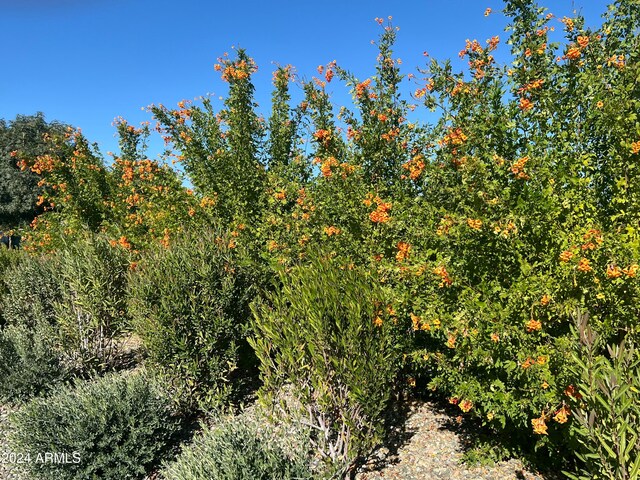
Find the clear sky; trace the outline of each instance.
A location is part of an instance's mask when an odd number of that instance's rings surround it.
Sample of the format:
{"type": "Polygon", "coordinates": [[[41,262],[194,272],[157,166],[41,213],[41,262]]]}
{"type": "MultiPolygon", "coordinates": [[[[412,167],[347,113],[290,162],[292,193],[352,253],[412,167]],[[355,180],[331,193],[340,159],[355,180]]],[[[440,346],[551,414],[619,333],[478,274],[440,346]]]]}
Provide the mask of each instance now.
{"type": "MultiPolygon", "coordinates": [[[[178,101],[208,94],[225,95],[225,85],[213,68],[217,57],[237,46],[245,48],[258,64],[259,71],[254,78],[257,100],[265,109],[269,106],[271,73],[276,64],[293,64],[300,76],[309,78],[316,73],[316,67],[334,60],[363,79],[372,74],[377,52],[370,42],[381,31],[373,18],[393,16],[393,24],[400,27],[396,51],[408,74],[425,65],[424,50],[437,59],[456,58],[466,38],[484,40],[497,34],[504,40],[506,19],[500,12],[503,6],[501,0],[325,0],[321,2],[273,0],[252,1],[160,0],[0,0],[0,117],[9,120],[20,114],[44,112],[47,120],[59,120],[82,128],[89,140],[98,142],[103,153],[118,150],[111,121],[120,115],[135,124],[152,118],[140,108],[156,102],[173,107],[178,101]],[[489,6],[495,12],[485,18],[484,12],[489,6]]],[[[575,8],[586,17],[587,25],[597,25],[608,1],[601,0],[540,0],[556,16],[570,15],[575,8]]],[[[154,150],[160,152],[160,142],[154,150]]]]}

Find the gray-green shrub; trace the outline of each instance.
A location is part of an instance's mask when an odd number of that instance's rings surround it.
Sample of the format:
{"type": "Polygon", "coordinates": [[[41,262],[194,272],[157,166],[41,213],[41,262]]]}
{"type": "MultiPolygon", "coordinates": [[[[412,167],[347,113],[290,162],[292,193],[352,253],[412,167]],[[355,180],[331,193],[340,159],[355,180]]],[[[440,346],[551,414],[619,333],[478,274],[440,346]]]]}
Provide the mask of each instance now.
{"type": "Polygon", "coordinates": [[[166,480],[302,480],[312,478],[306,457],[300,454],[292,456],[286,453],[281,446],[259,429],[255,422],[241,417],[236,417],[223,420],[194,439],[193,443],[186,447],[174,463],[168,465],[162,472],[162,477],[166,480]]]}
{"type": "Polygon", "coordinates": [[[350,267],[330,258],[319,258],[306,265],[280,272],[281,285],[262,302],[254,305],[255,337],[251,342],[260,361],[261,378],[265,384],[260,392],[264,402],[271,402],[271,395],[288,385],[290,393],[300,402],[300,408],[288,409],[294,418],[301,417],[320,432],[315,440],[318,452],[335,468],[344,470],[358,457],[364,454],[379,441],[383,426],[382,417],[394,385],[398,363],[394,339],[396,326],[388,317],[388,307],[378,283],[363,269],[350,267]]]}
{"type": "Polygon", "coordinates": [[[25,464],[27,476],[35,480],[85,480],[89,479],[120,480],[127,478],[142,478],[165,457],[180,427],[180,422],[172,410],[172,402],[154,380],[143,373],[110,374],[97,380],[81,382],[74,388],[66,387],[45,398],[37,398],[26,404],[10,418],[12,430],[9,439],[12,451],[27,455],[33,460],[25,464]],[[68,455],[68,463],[35,461],[47,452],[68,455]]]}
{"type": "Polygon", "coordinates": [[[0,398],[0,402],[13,402],[22,401],[45,392],[61,382],[69,378],[70,372],[64,367],[59,349],[57,348],[55,328],[46,320],[38,320],[34,325],[30,326],[22,324],[6,326],[0,333],[0,398]]]}
{"type": "Polygon", "coordinates": [[[209,408],[215,406],[233,392],[236,384],[231,377],[242,375],[250,363],[248,348],[245,338],[250,312],[248,305],[253,295],[253,280],[247,270],[238,264],[233,250],[228,247],[229,240],[223,240],[211,232],[199,236],[182,238],[167,249],[159,247],[140,262],[137,271],[131,275],[130,306],[135,332],[142,338],[149,362],[172,384],[176,397],[187,407],[209,408]]]}
{"type": "Polygon", "coordinates": [[[15,325],[22,325],[31,327],[40,322],[54,323],[55,317],[55,303],[60,300],[61,296],[58,279],[56,275],[57,265],[51,257],[39,256],[25,256],[4,271],[4,283],[7,291],[2,300],[2,312],[7,323],[15,325]]]}

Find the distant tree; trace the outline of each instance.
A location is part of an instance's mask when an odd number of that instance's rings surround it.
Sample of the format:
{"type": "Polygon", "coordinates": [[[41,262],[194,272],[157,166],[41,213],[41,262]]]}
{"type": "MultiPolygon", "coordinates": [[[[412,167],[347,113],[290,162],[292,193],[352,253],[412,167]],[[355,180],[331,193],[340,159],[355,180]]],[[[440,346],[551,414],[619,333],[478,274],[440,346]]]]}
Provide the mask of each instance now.
{"type": "Polygon", "coordinates": [[[31,220],[38,214],[37,199],[40,188],[38,184],[39,180],[38,176],[28,170],[22,171],[17,165],[18,159],[27,157],[31,158],[48,153],[53,148],[50,143],[46,141],[45,136],[63,135],[68,125],[55,121],[47,123],[43,113],[39,112],[34,115],[17,115],[14,121],[0,120],[0,230],[11,229],[31,220]]]}

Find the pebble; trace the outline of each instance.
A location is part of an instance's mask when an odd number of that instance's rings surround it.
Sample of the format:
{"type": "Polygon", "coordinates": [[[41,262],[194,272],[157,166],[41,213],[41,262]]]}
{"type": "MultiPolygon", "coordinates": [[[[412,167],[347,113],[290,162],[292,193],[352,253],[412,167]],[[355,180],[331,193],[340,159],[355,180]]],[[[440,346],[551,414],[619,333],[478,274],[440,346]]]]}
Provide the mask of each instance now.
{"type": "Polygon", "coordinates": [[[541,475],[527,471],[520,461],[514,459],[497,463],[489,467],[483,466],[479,467],[467,466],[462,463],[463,449],[463,442],[458,435],[447,427],[451,422],[451,418],[437,409],[434,405],[428,402],[416,402],[411,407],[405,426],[406,441],[400,444],[396,455],[391,455],[387,448],[381,447],[382,456],[375,450],[368,461],[355,476],[356,480],[511,480],[544,480],[541,475]]]}

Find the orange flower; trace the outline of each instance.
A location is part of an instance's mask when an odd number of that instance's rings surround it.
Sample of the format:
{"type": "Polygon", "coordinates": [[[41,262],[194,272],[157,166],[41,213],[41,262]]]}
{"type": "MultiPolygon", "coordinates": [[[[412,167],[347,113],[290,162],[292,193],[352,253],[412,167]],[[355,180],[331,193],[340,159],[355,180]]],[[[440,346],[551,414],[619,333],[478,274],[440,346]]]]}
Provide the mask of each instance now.
{"type": "Polygon", "coordinates": [[[640,151],[640,140],[639,140],[635,142],[632,142],[631,147],[633,155],[634,154],[638,154],[640,151]]]}
{"type": "Polygon", "coordinates": [[[562,252],[559,257],[560,261],[565,263],[570,261],[573,258],[574,254],[569,250],[565,250],[567,251],[562,252]]]}
{"type": "Polygon", "coordinates": [[[585,48],[588,46],[589,42],[589,37],[587,36],[578,36],[577,38],[577,42],[581,48],[585,48]]]}
{"type": "Polygon", "coordinates": [[[534,360],[529,357],[525,361],[522,365],[522,369],[526,369],[530,367],[535,363],[534,360]]]}
{"type": "Polygon", "coordinates": [[[390,217],[387,212],[382,212],[378,210],[374,210],[376,211],[371,212],[369,216],[370,220],[375,223],[385,223],[389,221],[390,217]]]}
{"type": "Polygon", "coordinates": [[[408,258],[411,248],[410,244],[400,241],[397,245],[398,251],[396,255],[396,261],[401,262],[408,258]]]}
{"type": "Polygon", "coordinates": [[[523,179],[526,180],[530,178],[528,174],[524,170],[526,165],[529,160],[528,155],[519,159],[513,163],[510,169],[513,174],[519,179],[523,179]]]}
{"type": "Polygon", "coordinates": [[[521,97],[519,103],[519,108],[524,111],[527,111],[532,109],[533,108],[533,104],[531,100],[524,97],[521,97]]]}
{"type": "Polygon", "coordinates": [[[450,286],[452,283],[451,279],[449,278],[448,273],[445,267],[443,266],[439,266],[435,268],[434,267],[433,273],[441,277],[441,282],[439,286],[441,287],[446,286],[450,286]]]}
{"type": "Polygon", "coordinates": [[[456,342],[456,336],[454,335],[449,335],[446,343],[447,347],[452,349],[455,348],[456,342]]]}
{"type": "Polygon", "coordinates": [[[320,129],[315,132],[314,133],[313,135],[317,141],[322,142],[326,142],[331,136],[331,132],[328,130],[324,129],[320,129]]]}
{"type": "Polygon", "coordinates": [[[422,173],[425,167],[425,163],[422,155],[417,155],[413,159],[401,165],[404,169],[409,171],[409,177],[414,181],[418,179],[422,173]]]}
{"type": "Polygon", "coordinates": [[[607,268],[606,274],[608,278],[612,279],[619,278],[622,274],[622,273],[621,269],[617,266],[613,265],[608,265],[607,268]]]}
{"type": "Polygon", "coordinates": [[[614,66],[619,69],[620,69],[624,68],[625,64],[625,56],[623,55],[613,55],[612,57],[608,59],[607,64],[609,66],[613,65],[614,66]]]}
{"type": "Polygon", "coordinates": [[[565,55],[565,58],[571,60],[575,60],[581,57],[581,52],[580,48],[574,45],[570,47],[565,55]]]}
{"type": "Polygon", "coordinates": [[[334,75],[334,71],[331,69],[327,69],[326,73],[325,74],[325,78],[328,83],[330,83],[334,75]]]}
{"type": "Polygon", "coordinates": [[[280,191],[275,193],[274,197],[278,200],[285,200],[286,198],[286,192],[283,190],[280,191]]]}
{"type": "Polygon", "coordinates": [[[487,8],[484,13],[485,18],[486,17],[490,15],[492,11],[492,9],[491,8],[487,8]]]}
{"type": "Polygon", "coordinates": [[[639,268],[638,264],[634,264],[632,265],[631,265],[627,268],[623,269],[623,273],[628,277],[632,278],[636,277],[639,268]]]}
{"type": "Polygon", "coordinates": [[[358,97],[362,97],[366,92],[371,83],[371,79],[368,79],[356,85],[356,96],[358,97]]]}
{"type": "Polygon", "coordinates": [[[126,249],[130,249],[131,248],[131,244],[130,243],[125,236],[121,236],[118,241],[117,243],[121,246],[126,249]]]}
{"type": "Polygon", "coordinates": [[[331,168],[338,165],[338,160],[333,157],[329,157],[326,161],[322,163],[320,168],[321,172],[324,177],[329,178],[331,177],[333,173],[331,168]]]}
{"type": "Polygon", "coordinates": [[[420,329],[421,322],[421,318],[412,313],[411,312],[410,317],[412,322],[413,328],[416,331],[420,329]]]}
{"type": "Polygon", "coordinates": [[[568,31],[572,31],[574,28],[574,22],[571,18],[565,17],[564,17],[559,21],[565,24],[566,28],[568,31]]]}
{"type": "MultiPolygon", "coordinates": [[[[377,196],[373,199],[377,205],[377,209],[370,213],[369,217],[372,222],[377,223],[387,223],[390,219],[389,211],[393,204],[384,202],[377,196]]],[[[371,199],[368,197],[364,202],[371,202],[371,199]]]]}
{"type": "Polygon", "coordinates": [[[588,259],[584,258],[581,258],[578,265],[577,269],[580,271],[585,272],[585,273],[593,270],[588,259]]]}
{"type": "Polygon", "coordinates": [[[531,333],[532,332],[541,330],[542,326],[541,322],[532,318],[526,324],[526,328],[527,332],[531,333]]]}
{"type": "Polygon", "coordinates": [[[533,418],[531,422],[533,427],[533,431],[535,434],[542,435],[546,435],[547,433],[547,428],[548,428],[545,422],[545,418],[544,411],[543,414],[538,418],[534,419],[533,418]]]}
{"type": "Polygon", "coordinates": [[[570,410],[568,406],[564,405],[554,414],[556,415],[552,418],[558,423],[563,424],[567,422],[568,421],[568,417],[570,414],[570,410]]]}
{"type": "Polygon", "coordinates": [[[471,401],[464,399],[466,400],[462,400],[458,405],[461,410],[466,413],[470,411],[473,407],[473,403],[471,401]]]}
{"type": "Polygon", "coordinates": [[[338,228],[334,226],[327,226],[329,227],[325,227],[324,230],[325,234],[330,237],[330,236],[337,235],[341,233],[341,230],[338,228]]]}
{"type": "Polygon", "coordinates": [[[572,398],[576,399],[580,399],[583,397],[582,396],[576,389],[573,385],[569,385],[564,391],[564,394],[572,398]]]}
{"type": "Polygon", "coordinates": [[[480,230],[482,226],[482,221],[478,219],[474,219],[468,218],[467,221],[468,226],[472,229],[476,230],[480,230]]]}
{"type": "Polygon", "coordinates": [[[445,145],[451,145],[455,146],[457,145],[461,145],[467,140],[467,136],[464,134],[460,128],[454,128],[450,129],[449,133],[443,138],[442,143],[445,145]]]}
{"type": "Polygon", "coordinates": [[[493,342],[495,343],[499,342],[500,338],[498,334],[494,333],[492,333],[490,337],[493,342]]]}
{"type": "Polygon", "coordinates": [[[381,327],[383,325],[383,321],[381,317],[377,316],[376,317],[374,320],[374,325],[378,327],[381,327]]]}
{"type": "Polygon", "coordinates": [[[549,295],[545,294],[544,294],[540,301],[540,304],[543,306],[547,306],[550,302],[551,298],[549,295]]]}

